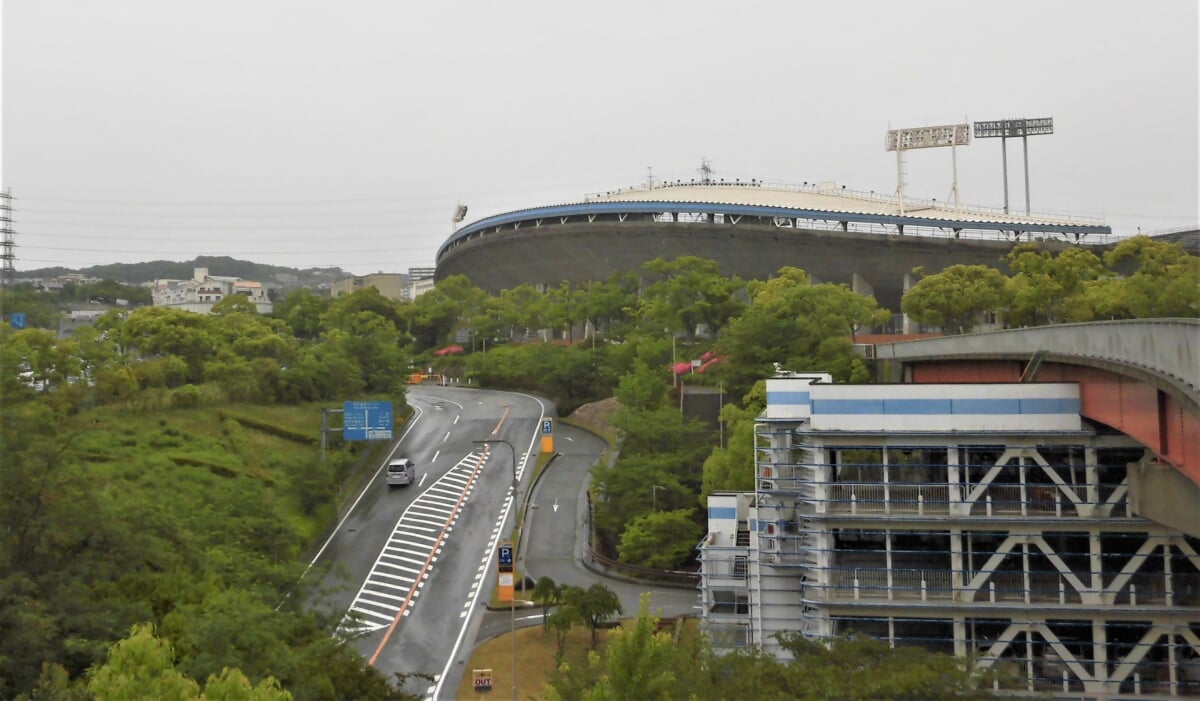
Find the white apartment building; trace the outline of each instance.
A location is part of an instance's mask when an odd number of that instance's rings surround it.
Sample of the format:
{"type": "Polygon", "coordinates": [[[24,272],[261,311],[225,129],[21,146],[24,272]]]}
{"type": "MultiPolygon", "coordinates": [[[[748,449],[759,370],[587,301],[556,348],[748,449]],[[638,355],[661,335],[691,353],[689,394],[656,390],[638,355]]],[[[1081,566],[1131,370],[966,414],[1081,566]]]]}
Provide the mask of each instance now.
{"type": "Polygon", "coordinates": [[[200,313],[211,313],[212,307],[226,296],[243,293],[255,306],[258,313],[267,315],[273,311],[273,305],[266,290],[260,282],[249,281],[234,277],[209,275],[207,268],[195,268],[193,279],[184,281],[168,280],[157,280],[152,289],[153,305],[172,307],[200,313]]]}
{"type": "Polygon", "coordinates": [[[1129,472],[1153,458],[1131,438],[1081,419],[1078,385],[1067,383],[983,384],[835,385],[824,374],[767,380],[767,407],[756,425],[756,490],[710,495],[707,534],[701,546],[703,621],[716,648],[753,645],[782,656],[775,634],[794,631],[816,640],[855,633],[966,657],[992,675],[995,688],[1075,699],[1166,699],[1200,695],[1200,540],[1131,513],[1129,472]]]}

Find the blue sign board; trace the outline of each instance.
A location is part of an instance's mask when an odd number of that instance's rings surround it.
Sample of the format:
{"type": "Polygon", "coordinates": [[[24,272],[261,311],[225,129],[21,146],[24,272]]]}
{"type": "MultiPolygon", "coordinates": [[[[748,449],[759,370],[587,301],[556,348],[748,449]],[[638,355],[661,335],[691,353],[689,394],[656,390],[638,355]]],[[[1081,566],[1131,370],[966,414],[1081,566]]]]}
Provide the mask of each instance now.
{"type": "Polygon", "coordinates": [[[499,568],[511,568],[513,565],[513,548],[511,544],[501,544],[498,550],[499,568]]]}
{"type": "Polygon", "coordinates": [[[393,436],[393,418],[392,401],[346,401],[343,407],[343,440],[391,440],[393,436]]]}
{"type": "Polygon", "coordinates": [[[551,435],[553,432],[553,420],[548,418],[542,419],[542,429],[541,431],[543,435],[551,435]]]}
{"type": "Polygon", "coordinates": [[[15,312],[10,315],[10,323],[13,329],[24,329],[26,326],[26,314],[21,312],[15,312]]]}

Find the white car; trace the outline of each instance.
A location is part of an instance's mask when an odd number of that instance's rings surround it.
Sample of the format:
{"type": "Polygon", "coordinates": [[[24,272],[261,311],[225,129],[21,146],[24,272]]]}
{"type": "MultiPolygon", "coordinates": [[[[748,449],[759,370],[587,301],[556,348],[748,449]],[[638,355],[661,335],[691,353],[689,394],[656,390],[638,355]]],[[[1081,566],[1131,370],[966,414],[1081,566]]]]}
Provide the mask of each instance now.
{"type": "Polygon", "coordinates": [[[415,478],[415,465],[410,459],[404,458],[395,458],[389,462],[386,477],[387,486],[406,486],[412,483],[415,478]]]}

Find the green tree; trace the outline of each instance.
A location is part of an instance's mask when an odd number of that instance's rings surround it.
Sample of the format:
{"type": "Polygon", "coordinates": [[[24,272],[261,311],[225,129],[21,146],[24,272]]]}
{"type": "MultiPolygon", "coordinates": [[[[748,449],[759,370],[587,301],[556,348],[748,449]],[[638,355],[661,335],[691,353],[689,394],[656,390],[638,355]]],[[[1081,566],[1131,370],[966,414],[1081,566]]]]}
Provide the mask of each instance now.
{"type": "Polygon", "coordinates": [[[703,527],[698,526],[695,520],[695,509],[682,509],[670,511],[651,512],[629,522],[622,534],[619,549],[620,561],[646,567],[668,570],[680,568],[693,556],[695,547],[703,533],[703,527]]]}
{"type": "Polygon", "coordinates": [[[1092,312],[1081,302],[1085,284],[1100,277],[1104,270],[1102,261],[1092,252],[1079,248],[1067,248],[1055,256],[1039,244],[1032,243],[1018,245],[1006,257],[1012,275],[1008,281],[1006,323],[1011,326],[1036,325],[1071,320],[1088,320],[1085,316],[1092,312]]]}
{"type": "Polygon", "coordinates": [[[746,305],[737,296],[746,285],[737,277],[728,278],[720,276],[718,264],[714,261],[693,256],[684,256],[671,261],[657,258],[642,265],[642,273],[650,281],[643,291],[640,304],[641,314],[648,327],[656,330],[660,328],[685,332],[688,342],[693,342],[698,326],[705,325],[711,334],[717,334],[727,321],[739,313],[746,305]]]}
{"type": "Polygon", "coordinates": [[[556,643],[556,657],[560,664],[565,653],[565,647],[568,635],[573,626],[582,622],[578,612],[571,605],[560,604],[544,620],[544,627],[554,632],[556,643]]]}
{"type": "Polygon", "coordinates": [[[586,282],[577,292],[580,301],[583,317],[591,325],[593,342],[599,333],[616,338],[623,338],[622,328],[628,325],[631,320],[630,311],[635,305],[638,282],[637,275],[630,273],[615,273],[606,280],[586,282]]]}
{"type": "Polygon", "coordinates": [[[169,642],[154,635],[152,625],[142,624],[134,627],[129,636],[112,646],[106,663],[92,671],[87,687],[98,701],[132,701],[146,698],[192,700],[215,699],[242,701],[289,701],[294,697],[281,688],[277,680],[269,676],[255,687],[239,669],[225,667],[219,675],[209,675],[203,694],[198,684],[174,667],[174,653],[169,642]]]}
{"type": "Polygon", "coordinates": [[[573,341],[573,327],[584,320],[584,313],[582,309],[582,298],[578,291],[573,289],[568,281],[564,281],[556,288],[549,288],[545,295],[545,319],[550,328],[557,332],[562,332],[564,337],[569,341],[573,341]]]}
{"type": "Polygon", "coordinates": [[[165,700],[193,701],[200,697],[200,685],[174,668],[174,653],[168,641],[156,638],[150,625],[134,626],[127,638],[116,643],[110,651],[107,662],[92,673],[88,685],[89,691],[100,701],[132,701],[149,698],[165,700]]]}
{"type": "Polygon", "coordinates": [[[244,293],[238,293],[225,296],[221,300],[214,304],[211,311],[212,315],[219,317],[234,313],[249,314],[253,315],[257,313],[257,306],[250,300],[248,295],[244,293]]]}
{"type": "Polygon", "coordinates": [[[509,337],[523,338],[531,332],[541,328],[545,325],[546,302],[545,295],[528,282],[501,292],[500,297],[505,315],[505,320],[510,324],[509,337]]]}
{"type": "Polygon", "coordinates": [[[924,277],[902,297],[902,311],[921,324],[940,326],[946,333],[957,334],[966,333],[973,329],[984,312],[997,312],[1007,304],[1007,278],[996,269],[982,265],[959,265],[950,266],[938,273],[924,277]]]}
{"type": "Polygon", "coordinates": [[[1124,240],[1104,255],[1106,264],[1115,274],[1090,282],[1086,292],[1088,302],[1095,311],[1096,319],[1110,319],[1166,317],[1200,318],[1200,257],[1189,255],[1179,244],[1156,241],[1143,235],[1124,240]]]}
{"type": "Polygon", "coordinates": [[[649,596],[642,596],[639,615],[629,628],[621,627],[613,629],[608,636],[605,658],[594,657],[592,662],[595,680],[588,689],[557,688],[551,683],[551,699],[581,698],[590,701],[618,701],[626,699],[639,699],[667,701],[687,697],[683,692],[692,682],[685,677],[693,667],[670,634],[656,632],[658,618],[647,613],[649,596]]]}
{"type": "Polygon", "coordinates": [[[402,322],[399,326],[413,338],[416,351],[436,349],[451,341],[455,329],[470,327],[473,320],[481,315],[485,308],[486,292],[472,285],[467,277],[462,275],[453,275],[439,281],[435,288],[423,294],[400,308],[402,322]]]}
{"type": "Polygon", "coordinates": [[[844,285],[822,284],[810,286],[807,274],[798,268],[785,267],[770,281],[750,283],[751,304],[741,315],[730,323],[717,341],[720,352],[728,356],[728,361],[714,369],[715,374],[727,382],[727,390],[735,395],[745,394],[759,379],[772,376],[774,362],[792,370],[817,370],[830,373],[840,381],[865,382],[869,376],[865,364],[852,350],[852,337],[858,330],[886,322],[891,317],[888,311],[879,308],[874,298],[857,294],[844,285]]]}
{"type": "Polygon", "coordinates": [[[705,461],[703,469],[703,483],[700,495],[702,500],[715,491],[753,491],[755,484],[755,440],[754,430],[755,420],[765,408],[765,381],[759,381],[743,400],[743,407],[730,403],[721,408],[721,419],[727,427],[728,441],[727,446],[715,448],[705,461]]]}
{"type": "Polygon", "coordinates": [[[622,407],[631,412],[642,412],[654,410],[662,407],[667,396],[668,385],[662,371],[651,368],[643,358],[638,358],[630,371],[621,376],[614,394],[622,407]]]}
{"type": "Polygon", "coordinates": [[[556,606],[562,602],[562,588],[551,578],[546,575],[538,579],[531,594],[531,599],[541,607],[543,620],[543,631],[548,627],[550,609],[556,606]]]}
{"type": "Polygon", "coordinates": [[[992,699],[991,693],[979,688],[980,678],[970,670],[966,661],[913,646],[890,647],[886,642],[863,636],[853,635],[834,639],[824,643],[807,640],[798,634],[784,633],[778,639],[794,660],[788,665],[787,682],[796,698],[811,699],[838,698],[867,698],[885,701],[976,699],[992,699]]]}
{"type": "Polygon", "coordinates": [[[352,320],[364,312],[369,312],[386,320],[396,329],[400,329],[404,326],[399,304],[381,295],[375,287],[366,287],[351,294],[338,297],[332,300],[322,316],[322,327],[327,330],[334,329],[348,330],[352,320]]]}
{"type": "Polygon", "coordinates": [[[219,676],[215,675],[208,678],[201,699],[216,701],[292,701],[292,694],[282,689],[278,681],[271,677],[266,678],[256,686],[252,685],[249,679],[238,669],[224,668],[219,676]]]}
{"type": "Polygon", "coordinates": [[[327,297],[321,296],[306,288],[298,288],[289,292],[282,301],[276,303],[273,308],[273,315],[288,324],[296,338],[310,341],[318,339],[322,330],[322,317],[331,302],[327,297]]]}
{"type": "Polygon", "coordinates": [[[356,360],[362,371],[366,389],[375,392],[403,392],[403,384],[409,365],[408,356],[400,346],[399,332],[388,320],[366,311],[357,313],[345,321],[345,335],[336,337],[346,354],[356,360]]]}
{"type": "Polygon", "coordinates": [[[60,308],[52,295],[39,291],[26,282],[12,287],[0,287],[0,321],[7,326],[14,312],[26,314],[26,328],[57,329],[62,315],[60,308]]]}
{"type": "Polygon", "coordinates": [[[217,339],[213,332],[215,320],[210,316],[168,307],[142,307],[122,316],[107,315],[96,322],[100,331],[107,331],[123,352],[141,358],[149,358],[165,356],[179,356],[187,365],[187,380],[198,384],[204,381],[204,363],[218,351],[217,339]]]}
{"type": "Polygon", "coordinates": [[[602,584],[596,583],[585,589],[572,586],[567,587],[563,593],[564,602],[575,610],[590,630],[592,648],[595,649],[598,644],[598,630],[608,620],[624,612],[617,594],[602,584]]]}

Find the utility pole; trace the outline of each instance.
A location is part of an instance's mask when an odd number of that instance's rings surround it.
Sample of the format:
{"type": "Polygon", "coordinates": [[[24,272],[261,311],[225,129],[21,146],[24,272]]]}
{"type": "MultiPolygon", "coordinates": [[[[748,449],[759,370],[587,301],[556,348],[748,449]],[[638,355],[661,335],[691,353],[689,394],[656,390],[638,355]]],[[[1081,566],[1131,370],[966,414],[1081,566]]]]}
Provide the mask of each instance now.
{"type": "MultiPolygon", "coordinates": [[[[515,547],[519,546],[520,534],[519,530],[516,544],[502,544],[499,549],[500,554],[498,559],[499,563],[498,572],[502,600],[507,592],[510,606],[510,630],[512,665],[512,700],[517,701],[518,696],[516,671],[517,667],[516,642],[515,635],[515,596],[511,594],[514,567],[516,559],[515,547]],[[503,581],[506,574],[509,579],[506,593],[503,581]]],[[[486,439],[473,441],[473,443],[487,445],[500,443],[505,445],[509,448],[512,458],[512,480],[511,484],[512,504],[516,508],[514,512],[516,520],[521,518],[517,499],[519,483],[517,471],[517,461],[514,447],[505,439],[486,439]]]]}

